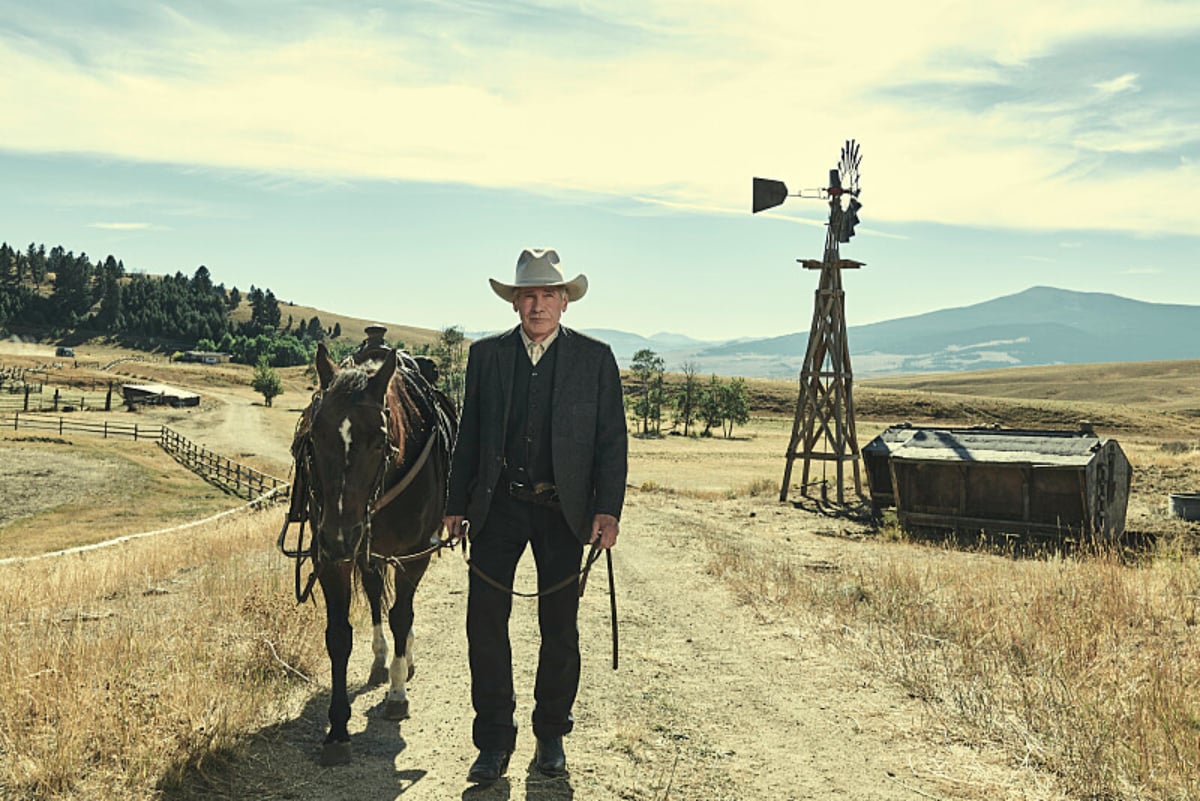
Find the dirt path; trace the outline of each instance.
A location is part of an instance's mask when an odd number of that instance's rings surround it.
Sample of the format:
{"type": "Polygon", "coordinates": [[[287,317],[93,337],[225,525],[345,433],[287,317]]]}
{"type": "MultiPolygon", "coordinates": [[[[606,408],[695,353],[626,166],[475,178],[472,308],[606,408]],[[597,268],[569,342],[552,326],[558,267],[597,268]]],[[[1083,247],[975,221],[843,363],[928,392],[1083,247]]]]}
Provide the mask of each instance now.
{"type": "Polygon", "coordinates": [[[291,457],[288,449],[300,407],[308,397],[292,397],[292,404],[267,407],[246,392],[232,392],[227,389],[203,388],[201,406],[187,409],[172,409],[168,407],[148,407],[141,412],[144,416],[166,425],[211,451],[280,477],[287,477],[291,468],[291,457]]]}
{"type": "MultiPolygon", "coordinates": [[[[368,632],[359,626],[351,663],[353,765],[326,769],[316,764],[328,704],[328,668],[315,678],[321,691],[287,720],[253,738],[246,754],[224,775],[215,778],[205,797],[316,799],[804,799],[1053,798],[1038,788],[1037,777],[1005,768],[989,755],[933,738],[921,706],[897,689],[872,680],[808,628],[793,621],[773,621],[733,597],[722,581],[710,575],[711,543],[765,525],[787,538],[799,562],[822,569],[836,563],[841,549],[860,546],[846,539],[819,536],[827,521],[762,500],[714,502],[635,492],[630,500],[615,561],[620,615],[620,670],[611,670],[607,588],[602,570],[594,576],[580,611],[585,664],[574,733],[566,739],[570,779],[548,781],[528,771],[534,743],[527,724],[537,643],[534,603],[517,598],[512,626],[521,731],[507,778],[489,788],[471,788],[464,779],[473,754],[464,626],[466,573],[458,554],[449,554],[433,564],[417,597],[416,675],[409,686],[413,718],[398,725],[382,718],[383,687],[364,688],[371,658],[368,632]]],[[[533,586],[532,560],[526,557],[517,586],[533,586]]],[[[299,614],[320,614],[310,605],[299,614]]]]}
{"type": "MultiPolygon", "coordinates": [[[[1036,775],[1006,768],[995,756],[939,739],[919,703],[868,675],[803,623],[773,619],[771,611],[741,603],[711,570],[714,547],[787,548],[801,566],[833,570],[848,548],[868,547],[829,533],[831,521],[763,498],[713,502],[631,490],[615,562],[620,623],[620,669],[611,670],[607,585],[599,562],[580,611],[585,671],[576,710],[577,729],[566,741],[570,777],[548,781],[528,769],[534,747],[528,720],[538,639],[535,602],[516,598],[511,626],[521,731],[507,777],[490,788],[474,788],[464,780],[473,755],[465,634],[466,569],[457,552],[434,562],[417,596],[416,674],[409,686],[413,717],[399,725],[382,718],[383,687],[365,687],[371,658],[368,629],[358,626],[351,663],[353,764],[325,769],[317,765],[328,705],[328,666],[312,677],[318,691],[275,726],[258,733],[235,763],[209,779],[204,798],[381,801],[385,799],[837,799],[872,800],[1052,798],[1036,775]]],[[[282,461],[295,411],[267,409],[236,395],[209,390],[203,408],[171,423],[212,450],[282,461]]],[[[532,558],[525,556],[517,587],[533,588],[532,558]]],[[[310,604],[295,613],[321,615],[323,610],[310,604]]]]}

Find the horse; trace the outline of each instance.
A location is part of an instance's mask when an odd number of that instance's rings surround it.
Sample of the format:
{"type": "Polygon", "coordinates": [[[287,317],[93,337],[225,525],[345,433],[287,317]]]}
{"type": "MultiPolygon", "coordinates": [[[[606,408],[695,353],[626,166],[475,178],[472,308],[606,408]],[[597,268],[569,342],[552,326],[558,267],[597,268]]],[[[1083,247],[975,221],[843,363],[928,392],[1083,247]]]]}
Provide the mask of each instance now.
{"type": "Polygon", "coordinates": [[[370,605],[374,660],[368,684],[388,683],[383,716],[400,721],[410,716],[405,684],[413,676],[413,596],[434,552],[439,548],[451,453],[458,426],[453,403],[433,385],[436,376],[410,356],[385,347],[383,355],[358,365],[353,358],[335,366],[323,342],[316,350],[315,365],[320,385],[299,423],[292,450],[297,462],[290,520],[310,521],[312,529],[311,559],[326,604],[326,646],[331,665],[330,727],[319,758],[322,765],[346,764],[351,760],[347,666],[353,643],[349,612],[356,579],[360,582],[370,605]],[[390,665],[382,618],[387,568],[395,575],[388,621],[395,648],[390,665]]]}

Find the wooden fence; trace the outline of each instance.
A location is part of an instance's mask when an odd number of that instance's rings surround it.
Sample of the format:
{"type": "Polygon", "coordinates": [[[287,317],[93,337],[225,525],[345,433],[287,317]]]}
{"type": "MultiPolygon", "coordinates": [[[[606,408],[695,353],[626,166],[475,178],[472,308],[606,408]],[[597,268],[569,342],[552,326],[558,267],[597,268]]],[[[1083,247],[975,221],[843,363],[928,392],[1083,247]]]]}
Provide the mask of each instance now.
{"type": "Polygon", "coordinates": [[[163,427],[159,443],[161,447],[178,461],[210,482],[239,496],[252,500],[274,491],[273,498],[281,499],[288,497],[289,483],[285,480],[262,472],[224,457],[196,444],[169,428],[163,427]]]}
{"type": "Polygon", "coordinates": [[[0,411],[47,412],[91,410],[100,411],[110,411],[113,405],[119,407],[123,405],[123,399],[118,391],[112,395],[105,394],[89,394],[85,392],[61,392],[57,390],[52,394],[41,392],[36,387],[29,394],[0,392],[0,411]]]}
{"type": "Polygon", "coordinates": [[[252,500],[260,498],[270,493],[272,499],[280,500],[288,498],[290,485],[287,480],[270,475],[212,452],[165,426],[88,420],[85,416],[71,417],[15,412],[10,417],[0,412],[0,428],[51,432],[61,436],[68,433],[81,433],[109,438],[122,438],[155,442],[180,463],[211,483],[237,496],[252,500]]]}
{"type": "Polygon", "coordinates": [[[105,438],[125,438],[158,442],[162,439],[164,428],[160,425],[151,425],[90,420],[85,416],[69,417],[14,411],[9,419],[7,415],[0,415],[0,427],[11,428],[15,431],[23,429],[55,432],[60,436],[66,433],[83,433],[101,436],[105,438]]]}

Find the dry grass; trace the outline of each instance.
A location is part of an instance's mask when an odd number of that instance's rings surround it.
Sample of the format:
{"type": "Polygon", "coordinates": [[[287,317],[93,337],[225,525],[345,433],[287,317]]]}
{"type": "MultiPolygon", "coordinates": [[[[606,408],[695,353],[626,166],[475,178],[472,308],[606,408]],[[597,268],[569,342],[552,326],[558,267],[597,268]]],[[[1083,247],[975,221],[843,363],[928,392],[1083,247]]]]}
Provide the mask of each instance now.
{"type": "MultiPolygon", "coordinates": [[[[951,737],[1003,746],[1012,761],[1048,770],[1074,797],[1183,799],[1200,796],[1200,644],[1196,633],[1200,567],[1192,556],[1196,530],[1173,528],[1159,508],[1162,491],[1194,490],[1200,471],[1200,431],[1186,411],[1199,403],[1169,392],[1144,407],[1131,406],[1109,392],[1077,402],[1048,397],[1054,382],[1037,379],[1043,390],[1002,399],[1008,377],[996,376],[950,395],[938,387],[868,387],[858,393],[860,446],[889,421],[1000,422],[1006,425],[1071,425],[1083,415],[1095,420],[1104,435],[1118,434],[1134,466],[1134,503],[1142,506],[1141,523],[1160,538],[1151,550],[1134,554],[1113,550],[1019,554],[932,547],[891,529],[819,570],[798,564],[778,543],[710,538],[715,572],[767,615],[802,618],[858,657],[865,671],[886,677],[927,703],[951,737]]],[[[279,516],[277,510],[82,555],[0,567],[0,622],[6,643],[0,660],[0,798],[147,799],[230,753],[242,737],[290,714],[288,704],[311,691],[294,672],[311,675],[324,665],[320,614],[291,602],[291,570],[271,549],[279,516]]],[[[757,419],[734,438],[631,440],[631,485],[700,499],[774,495],[778,491],[796,391],[795,382],[759,383],[759,415],[781,405],[785,413],[757,419]]],[[[1121,377],[1081,372],[1083,380],[1113,385],[1121,377]]],[[[1161,372],[1129,374],[1145,391],[1161,372]]],[[[130,369],[158,377],[160,366],[130,365],[130,369]]],[[[154,505],[150,491],[131,506],[154,505]]]]}
{"type": "MultiPolygon", "coordinates": [[[[731,582],[738,596],[771,617],[790,616],[819,628],[832,643],[855,654],[867,673],[884,676],[927,704],[949,737],[969,744],[987,742],[1000,747],[1014,764],[1043,770],[1058,778],[1061,790],[1070,797],[1106,799],[1188,799],[1200,797],[1200,723],[1200,565],[1194,557],[1196,530],[1165,538],[1141,552],[1119,547],[1086,547],[1069,553],[1049,546],[1025,552],[983,541],[966,549],[936,542],[919,542],[894,529],[880,531],[877,541],[843,550],[838,562],[819,570],[797,562],[789,549],[758,547],[747,541],[711,540],[714,572],[731,582]]],[[[1190,456],[1158,449],[1157,468],[1190,456]]],[[[1134,451],[1144,460],[1153,457],[1150,445],[1134,451]]]]}
{"type": "Polygon", "coordinates": [[[23,432],[0,435],[0,482],[0,500],[7,505],[0,513],[0,557],[23,556],[68,548],[196,520],[239,505],[241,501],[202,481],[152,443],[105,439],[88,434],[49,437],[23,432]]]}
{"type": "Polygon", "coordinates": [[[321,665],[321,622],[310,607],[297,610],[291,599],[290,572],[269,550],[278,510],[233,517],[202,530],[157,537],[91,553],[0,567],[0,622],[6,645],[0,657],[0,765],[0,798],[143,799],[179,782],[186,773],[227,754],[244,734],[280,719],[298,680],[294,671],[310,674],[321,665]]]}

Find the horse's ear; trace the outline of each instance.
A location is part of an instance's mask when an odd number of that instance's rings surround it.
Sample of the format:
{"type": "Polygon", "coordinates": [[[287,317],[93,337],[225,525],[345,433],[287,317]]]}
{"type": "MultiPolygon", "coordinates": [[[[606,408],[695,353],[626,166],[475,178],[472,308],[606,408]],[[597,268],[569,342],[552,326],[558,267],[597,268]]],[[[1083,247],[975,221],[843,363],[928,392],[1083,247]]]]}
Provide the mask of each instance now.
{"type": "Polygon", "coordinates": [[[388,352],[379,368],[371,377],[368,382],[367,391],[372,397],[378,398],[381,402],[385,396],[388,386],[397,367],[397,351],[391,348],[388,352]]]}
{"type": "Polygon", "coordinates": [[[337,373],[338,369],[329,356],[328,350],[324,342],[319,342],[317,348],[315,359],[315,366],[319,379],[320,388],[323,390],[327,388],[333,380],[337,373]]]}

